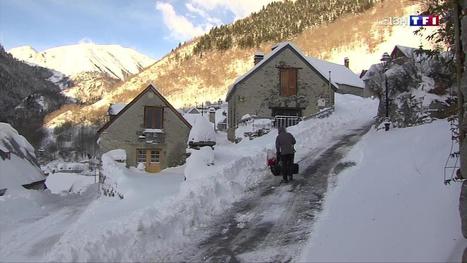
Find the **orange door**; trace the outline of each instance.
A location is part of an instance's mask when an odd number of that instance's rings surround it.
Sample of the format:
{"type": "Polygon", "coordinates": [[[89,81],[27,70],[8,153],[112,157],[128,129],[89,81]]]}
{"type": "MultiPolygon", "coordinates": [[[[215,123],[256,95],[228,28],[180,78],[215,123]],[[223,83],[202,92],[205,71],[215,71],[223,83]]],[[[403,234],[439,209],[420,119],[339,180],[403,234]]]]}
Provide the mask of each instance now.
{"type": "Polygon", "coordinates": [[[160,171],[161,171],[161,161],[163,156],[162,155],[162,151],[159,149],[147,149],[146,152],[146,171],[150,173],[156,173],[160,171]]]}

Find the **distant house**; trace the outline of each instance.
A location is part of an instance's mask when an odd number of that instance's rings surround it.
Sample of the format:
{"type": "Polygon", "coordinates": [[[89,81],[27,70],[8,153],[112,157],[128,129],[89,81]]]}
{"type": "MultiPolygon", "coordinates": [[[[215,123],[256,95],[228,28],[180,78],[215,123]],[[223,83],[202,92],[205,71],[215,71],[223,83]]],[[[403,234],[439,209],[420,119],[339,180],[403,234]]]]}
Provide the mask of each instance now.
{"type": "Polygon", "coordinates": [[[395,63],[402,62],[401,64],[407,61],[407,59],[413,58],[413,54],[415,50],[418,50],[415,48],[398,45],[395,45],[390,55],[393,62],[397,62],[395,63]]]}
{"type": "MultiPolygon", "coordinates": [[[[391,63],[395,63],[400,65],[415,57],[414,55],[417,48],[403,46],[399,45],[395,45],[393,49],[390,54],[391,59],[391,63]]],[[[381,74],[384,70],[382,63],[378,63],[370,66],[369,70],[363,70],[361,74],[361,78],[365,85],[364,92],[364,97],[375,96],[374,92],[369,89],[369,81],[373,78],[375,74],[381,74]]],[[[379,80],[382,82],[384,79],[379,80]]]]}
{"type": "Polygon", "coordinates": [[[185,113],[190,114],[200,114],[201,113],[200,110],[199,110],[196,108],[192,108],[190,109],[185,113]]]}
{"type": "Polygon", "coordinates": [[[364,85],[362,80],[347,67],[303,55],[292,43],[284,42],[275,46],[269,54],[256,53],[254,57],[254,67],[234,82],[228,91],[226,99],[228,103],[228,140],[235,140],[235,130],[242,116],[248,114],[260,117],[291,116],[303,117],[317,113],[320,109],[334,106],[334,92],[349,93],[362,96],[364,85]]]}
{"type": "Polygon", "coordinates": [[[98,131],[99,137],[99,145],[102,152],[106,152],[115,149],[125,149],[127,156],[127,165],[132,166],[137,166],[144,163],[146,172],[158,172],[163,169],[181,164],[185,161],[187,142],[191,126],[182,116],[156,89],[153,85],[150,85],[128,104],[123,107],[98,131]]]}

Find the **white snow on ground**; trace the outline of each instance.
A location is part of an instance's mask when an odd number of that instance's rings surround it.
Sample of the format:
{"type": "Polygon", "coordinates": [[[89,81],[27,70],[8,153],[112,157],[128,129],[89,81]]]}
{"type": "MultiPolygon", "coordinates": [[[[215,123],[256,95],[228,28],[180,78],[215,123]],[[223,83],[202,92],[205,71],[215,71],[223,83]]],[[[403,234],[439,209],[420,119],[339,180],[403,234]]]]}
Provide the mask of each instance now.
{"type": "Polygon", "coordinates": [[[451,134],[446,120],[439,120],[431,124],[410,128],[392,130],[388,132],[372,130],[356,144],[345,159],[358,164],[341,172],[334,183],[335,188],[331,190],[325,200],[324,208],[314,226],[309,243],[304,251],[300,261],[309,262],[443,262],[460,261],[459,251],[455,251],[457,246],[463,249],[467,246],[467,242],[461,235],[458,203],[460,184],[454,183],[448,187],[443,184],[443,168],[450,149],[451,134]]]}
{"type": "MultiPolygon", "coordinates": [[[[43,253],[33,259],[45,261],[170,261],[170,255],[175,255],[178,251],[183,250],[185,245],[202,237],[190,235],[193,231],[209,223],[213,216],[219,215],[231,207],[233,203],[245,197],[247,190],[256,185],[266,177],[271,176],[266,166],[266,150],[274,148],[276,132],[272,130],[270,134],[251,140],[245,140],[238,144],[232,144],[226,141],[226,133],[217,133],[216,144],[214,152],[214,165],[204,162],[187,162],[187,170],[184,166],[167,169],[156,175],[149,175],[134,168],[126,169],[124,163],[110,162],[104,163],[104,173],[115,179],[117,190],[124,195],[124,199],[103,197],[92,202],[70,225],[62,229],[63,233],[58,236],[44,248],[43,253]]],[[[297,138],[297,161],[312,151],[329,144],[337,136],[345,134],[349,129],[359,127],[370,121],[376,112],[378,102],[349,95],[336,95],[336,111],[329,118],[309,120],[289,129],[297,138]]],[[[8,260],[16,258],[27,258],[28,249],[12,251],[15,247],[9,246],[0,251],[1,260],[8,260]]],[[[206,153],[195,151],[190,158],[204,158],[206,153]]],[[[27,243],[28,237],[25,233],[23,239],[27,243]]],[[[4,239],[0,245],[7,243],[9,239],[4,239]]]]}

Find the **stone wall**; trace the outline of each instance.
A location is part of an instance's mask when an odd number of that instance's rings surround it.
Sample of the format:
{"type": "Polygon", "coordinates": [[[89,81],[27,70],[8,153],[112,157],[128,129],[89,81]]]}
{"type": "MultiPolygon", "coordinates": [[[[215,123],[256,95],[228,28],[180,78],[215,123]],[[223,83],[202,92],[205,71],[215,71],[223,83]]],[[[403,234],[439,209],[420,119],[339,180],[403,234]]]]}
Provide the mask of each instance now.
{"type": "MultiPolygon", "coordinates": [[[[351,86],[343,84],[338,84],[339,88],[337,92],[341,94],[351,94],[362,97],[366,94],[364,94],[364,89],[362,88],[351,86]]],[[[368,95],[367,96],[368,98],[368,95]]]]}
{"type": "Polygon", "coordinates": [[[113,149],[124,149],[127,154],[127,164],[130,166],[136,166],[136,153],[137,149],[157,149],[161,150],[164,157],[161,161],[161,169],[178,165],[185,161],[186,153],[186,146],[190,130],[184,122],[152,91],[148,90],[146,93],[109,126],[100,136],[99,145],[102,153],[106,152],[113,149]],[[137,139],[139,135],[144,129],[144,106],[153,106],[164,107],[164,115],[163,126],[165,141],[161,144],[148,144],[137,139]]]}
{"type": "Polygon", "coordinates": [[[313,69],[295,52],[290,47],[286,47],[263,65],[259,69],[237,85],[235,90],[229,100],[229,107],[228,134],[229,140],[233,140],[236,125],[244,114],[254,115],[262,117],[272,117],[272,108],[286,107],[289,108],[298,108],[302,109],[302,116],[307,116],[315,113],[319,110],[317,102],[320,97],[326,99],[326,106],[330,106],[334,105],[334,92],[330,87],[328,81],[321,76],[318,72],[313,69]],[[280,95],[280,86],[279,67],[290,67],[299,68],[297,82],[297,95],[286,97],[280,95]]]}

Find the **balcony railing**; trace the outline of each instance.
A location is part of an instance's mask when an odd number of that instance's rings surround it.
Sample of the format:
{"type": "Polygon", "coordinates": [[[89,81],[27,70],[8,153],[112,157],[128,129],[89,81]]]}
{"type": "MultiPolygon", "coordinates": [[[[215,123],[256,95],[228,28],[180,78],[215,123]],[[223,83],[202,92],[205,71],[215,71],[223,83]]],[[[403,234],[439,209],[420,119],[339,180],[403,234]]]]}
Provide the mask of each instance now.
{"type": "Polygon", "coordinates": [[[149,144],[161,144],[165,143],[165,134],[163,130],[157,129],[144,129],[146,130],[139,131],[137,132],[138,140],[139,142],[143,142],[149,144]]]}

